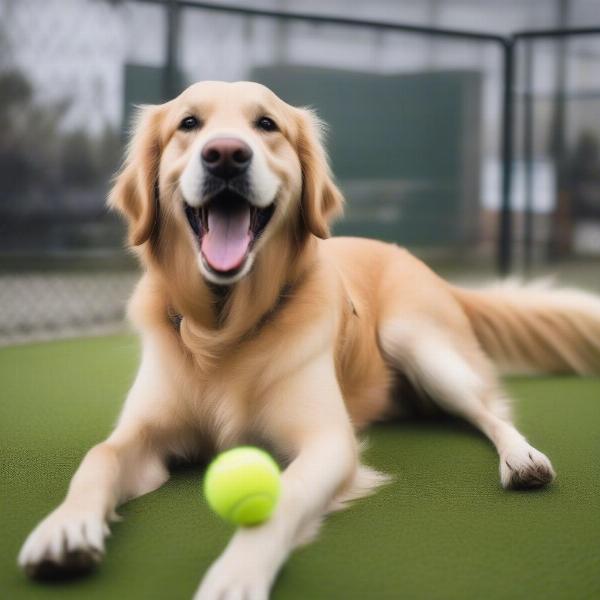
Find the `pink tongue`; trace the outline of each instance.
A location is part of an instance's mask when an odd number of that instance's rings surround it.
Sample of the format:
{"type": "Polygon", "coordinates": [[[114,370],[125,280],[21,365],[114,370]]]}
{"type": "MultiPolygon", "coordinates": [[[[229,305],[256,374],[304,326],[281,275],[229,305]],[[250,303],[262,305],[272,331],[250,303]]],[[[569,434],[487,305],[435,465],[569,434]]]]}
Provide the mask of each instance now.
{"type": "Polygon", "coordinates": [[[239,210],[228,212],[213,209],[208,211],[208,231],[202,238],[201,250],[206,260],[215,271],[228,271],[240,267],[247,253],[251,238],[249,231],[250,223],[250,210],[248,206],[239,210]]]}

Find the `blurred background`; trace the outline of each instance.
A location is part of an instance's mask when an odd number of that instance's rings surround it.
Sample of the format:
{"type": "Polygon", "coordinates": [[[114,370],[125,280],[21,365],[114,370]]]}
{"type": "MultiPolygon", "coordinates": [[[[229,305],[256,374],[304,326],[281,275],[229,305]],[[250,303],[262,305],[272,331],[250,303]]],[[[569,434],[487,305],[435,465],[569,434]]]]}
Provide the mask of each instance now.
{"type": "MultiPolygon", "coordinates": [[[[218,3],[193,7],[193,2],[97,0],[0,0],[0,345],[112,331],[123,327],[124,304],[137,276],[136,263],[123,248],[124,228],[116,216],[106,212],[105,197],[119,163],[134,104],[163,102],[192,82],[205,79],[262,81],[289,103],[314,107],[330,126],[329,147],[335,173],[348,200],[346,218],[335,228],[336,233],[375,237],[403,244],[445,276],[459,281],[497,276],[502,163],[501,143],[503,84],[502,46],[498,41],[397,31],[366,24],[361,27],[243,14],[218,3]]],[[[600,34],[563,37],[522,38],[516,47],[511,203],[511,273],[526,277],[557,272],[563,282],[600,288],[600,34]]],[[[464,30],[505,36],[515,31],[600,26],[598,0],[269,0],[238,1],[238,6],[464,30]]]]}

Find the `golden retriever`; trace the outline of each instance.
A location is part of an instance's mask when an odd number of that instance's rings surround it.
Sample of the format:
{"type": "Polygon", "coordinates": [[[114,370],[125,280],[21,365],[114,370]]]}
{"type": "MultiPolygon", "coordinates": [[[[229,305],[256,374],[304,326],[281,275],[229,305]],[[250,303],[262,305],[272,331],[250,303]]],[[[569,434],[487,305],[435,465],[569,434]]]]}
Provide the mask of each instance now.
{"type": "Polygon", "coordinates": [[[72,481],[64,502],[38,525],[23,546],[18,563],[32,576],[88,568],[102,557],[109,522],[119,504],[160,487],[169,477],[167,461],[205,456],[242,443],[259,443],[274,452],[285,466],[282,497],[273,517],[263,525],[238,529],[224,552],[203,577],[196,599],[266,599],[277,572],[292,550],[315,535],[323,516],[346,501],[367,494],[386,478],[361,464],[356,432],[370,423],[402,413],[402,397],[397,388],[399,378],[443,409],[467,420],[490,439],[500,455],[500,481],[505,488],[530,488],[549,484],[555,476],[549,458],[529,444],[511,422],[508,399],[500,387],[492,362],[511,368],[555,372],[597,373],[600,369],[600,299],[580,291],[506,287],[472,292],[449,285],[406,251],[394,245],[364,239],[328,238],[330,220],[341,212],[343,199],[333,180],[320,139],[320,123],[310,111],[289,106],[268,89],[255,83],[202,82],[192,86],[171,102],[142,108],[127,156],[108,203],[126,216],[130,240],[145,270],[130,303],[130,317],[140,331],[143,347],[141,365],[114,432],[87,454],[72,481]]]}

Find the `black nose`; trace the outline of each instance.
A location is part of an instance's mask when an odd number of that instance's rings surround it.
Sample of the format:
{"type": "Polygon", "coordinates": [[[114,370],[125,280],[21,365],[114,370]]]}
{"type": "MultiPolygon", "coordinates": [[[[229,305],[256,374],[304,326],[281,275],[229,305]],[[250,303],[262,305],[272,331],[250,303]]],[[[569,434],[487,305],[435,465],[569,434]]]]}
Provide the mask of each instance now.
{"type": "Polygon", "coordinates": [[[244,173],[249,167],[252,157],[252,150],[246,143],[239,139],[235,138],[217,138],[208,142],[202,150],[201,155],[202,162],[206,169],[213,175],[222,179],[231,179],[244,173]]]}

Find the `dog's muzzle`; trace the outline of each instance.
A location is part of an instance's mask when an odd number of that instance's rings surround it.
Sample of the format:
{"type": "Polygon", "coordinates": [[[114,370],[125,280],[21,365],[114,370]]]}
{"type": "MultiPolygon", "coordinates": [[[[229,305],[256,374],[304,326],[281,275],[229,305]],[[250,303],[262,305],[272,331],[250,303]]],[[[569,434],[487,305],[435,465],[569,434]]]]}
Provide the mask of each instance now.
{"type": "Polygon", "coordinates": [[[251,200],[252,194],[250,175],[253,153],[251,148],[241,139],[229,137],[211,139],[202,149],[200,158],[204,172],[200,206],[193,206],[186,202],[185,207],[186,216],[198,243],[203,264],[211,272],[221,277],[231,277],[242,271],[253,247],[271,218],[275,208],[274,202],[263,208],[254,205],[251,200]]]}

